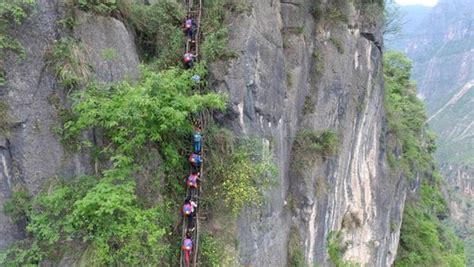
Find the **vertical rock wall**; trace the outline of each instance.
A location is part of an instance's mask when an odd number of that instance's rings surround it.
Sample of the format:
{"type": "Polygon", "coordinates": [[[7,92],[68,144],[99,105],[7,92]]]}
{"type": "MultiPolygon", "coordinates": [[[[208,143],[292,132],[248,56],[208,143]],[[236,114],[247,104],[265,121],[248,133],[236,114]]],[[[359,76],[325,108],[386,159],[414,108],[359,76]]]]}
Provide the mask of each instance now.
{"type": "MultiPolygon", "coordinates": [[[[7,83],[0,88],[1,101],[8,105],[9,124],[10,132],[7,136],[0,136],[0,208],[10,196],[14,187],[23,187],[31,194],[38,193],[45,181],[56,176],[67,177],[92,172],[93,168],[91,160],[87,152],[74,153],[67,150],[61,142],[59,137],[53,133],[53,128],[59,125],[58,107],[66,104],[66,98],[70,91],[60,86],[52,68],[48,63],[48,52],[60,38],[70,35],[81,41],[87,51],[86,60],[90,65],[95,80],[110,82],[128,78],[134,79],[138,76],[138,58],[133,37],[121,22],[113,18],[76,12],[74,19],[76,24],[74,33],[67,33],[59,26],[58,21],[69,16],[63,1],[45,0],[38,0],[37,5],[30,19],[11,31],[25,48],[27,55],[26,60],[20,60],[15,54],[8,54],[5,63],[7,83]],[[104,50],[115,56],[104,57],[104,50]]],[[[0,250],[22,235],[18,229],[2,210],[0,214],[0,250]]]]}
{"type": "MultiPolygon", "coordinates": [[[[217,119],[229,126],[239,135],[256,136],[273,152],[279,171],[277,182],[266,194],[266,203],[258,212],[248,209],[238,220],[238,256],[241,264],[251,266],[286,266],[288,261],[289,240],[296,236],[305,261],[310,264],[328,265],[327,238],[332,231],[341,231],[346,248],[344,259],[370,266],[386,266],[392,264],[396,251],[405,193],[404,180],[391,176],[386,165],[382,78],[380,46],[382,42],[379,21],[363,15],[359,9],[348,3],[344,7],[345,21],[327,21],[328,12],[318,12],[317,6],[325,11],[334,3],[326,1],[292,0],[260,0],[251,2],[252,10],[232,18],[230,45],[240,55],[225,67],[217,62],[212,72],[219,90],[229,93],[232,111],[217,119]],[[296,135],[302,129],[321,130],[332,129],[340,136],[339,152],[336,156],[321,157],[301,170],[289,167],[294,158],[293,143],[296,135]]],[[[0,141],[1,178],[0,205],[10,196],[15,184],[21,184],[35,195],[45,181],[55,175],[68,176],[92,171],[92,165],[87,153],[69,153],[51,129],[58,123],[57,110],[51,102],[51,95],[58,95],[61,103],[65,104],[67,91],[60,87],[51,69],[47,65],[46,52],[63,34],[56,23],[65,13],[60,1],[40,0],[34,16],[14,32],[27,51],[28,58],[21,62],[12,54],[6,59],[8,85],[1,88],[1,97],[9,106],[11,133],[0,141]]],[[[114,19],[76,12],[75,16],[78,23],[72,35],[83,42],[96,79],[109,82],[129,77],[136,78],[138,61],[133,39],[122,23],[114,19]]],[[[0,216],[0,249],[22,235],[1,211],[0,216]]],[[[366,14],[380,14],[380,9],[374,8],[366,14]]]]}
{"type": "Polygon", "coordinates": [[[231,19],[231,46],[238,51],[240,57],[231,60],[227,69],[218,64],[213,71],[219,88],[230,95],[232,110],[224,120],[238,134],[261,137],[264,143],[270,143],[280,172],[277,185],[268,192],[268,201],[257,216],[250,211],[239,218],[238,246],[241,264],[253,266],[285,266],[288,262],[288,241],[295,237],[307,263],[311,266],[316,263],[328,265],[327,238],[332,231],[340,231],[342,236],[341,246],[345,247],[344,260],[371,266],[389,266],[395,258],[405,194],[405,184],[402,178],[391,177],[385,157],[385,143],[381,46],[382,42],[380,19],[381,9],[377,4],[367,5],[361,10],[350,3],[342,4],[341,11],[347,17],[328,20],[328,10],[340,3],[298,0],[264,0],[251,2],[252,10],[231,19]],[[339,153],[335,156],[323,157],[299,170],[290,166],[293,156],[293,142],[298,131],[303,129],[321,131],[332,128],[340,138],[339,153]]]}

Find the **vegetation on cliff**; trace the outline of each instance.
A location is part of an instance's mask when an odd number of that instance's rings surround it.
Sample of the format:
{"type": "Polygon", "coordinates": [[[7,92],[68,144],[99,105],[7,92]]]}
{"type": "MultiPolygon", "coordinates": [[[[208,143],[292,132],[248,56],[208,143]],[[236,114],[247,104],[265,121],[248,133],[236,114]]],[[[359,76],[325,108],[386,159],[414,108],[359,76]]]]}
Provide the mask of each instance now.
{"type": "Polygon", "coordinates": [[[10,34],[10,29],[12,24],[21,24],[29,15],[28,11],[36,2],[36,0],[10,0],[0,4],[0,85],[2,85],[5,81],[3,65],[4,56],[6,51],[11,51],[17,53],[21,58],[25,57],[25,53],[24,49],[20,43],[10,34]]]}
{"type": "MultiPolygon", "coordinates": [[[[223,110],[226,106],[226,97],[206,90],[206,63],[197,64],[192,70],[185,70],[179,66],[183,37],[180,27],[185,13],[174,1],[161,1],[152,5],[136,4],[128,6],[127,1],[79,1],[72,1],[70,7],[105,16],[113,16],[125,22],[135,31],[141,55],[146,65],[142,68],[140,80],[106,84],[91,80],[90,70],[81,56],[82,43],[72,37],[64,37],[54,44],[48,54],[48,64],[62,86],[72,92],[69,99],[71,107],[61,107],[59,116],[64,121],[54,130],[72,152],[81,151],[90,154],[95,164],[95,173],[88,176],[51,178],[38,195],[32,196],[19,185],[10,201],[5,204],[5,211],[18,223],[25,226],[26,238],[0,253],[0,265],[13,266],[36,264],[46,261],[59,262],[66,254],[85,265],[177,265],[180,237],[173,229],[173,225],[180,219],[178,211],[184,194],[184,187],[181,178],[187,175],[187,156],[191,146],[192,121],[201,111],[223,110]],[[191,77],[196,74],[202,77],[200,82],[193,81],[191,77]]],[[[269,184],[274,168],[267,150],[256,140],[235,138],[232,133],[216,126],[205,138],[209,144],[217,144],[209,150],[212,178],[212,187],[208,191],[209,197],[200,204],[210,210],[235,216],[252,203],[263,203],[262,188],[269,184]],[[226,170],[222,161],[233,162],[226,170]],[[230,146],[218,146],[222,140],[230,146]],[[225,135],[225,140],[218,139],[225,135]]],[[[210,61],[234,55],[227,47],[227,30],[223,25],[224,6],[244,11],[245,7],[232,0],[207,1],[207,11],[202,22],[207,35],[202,44],[202,58],[210,61]]],[[[201,263],[207,266],[217,266],[224,261],[217,252],[222,245],[222,240],[203,231],[201,263]]],[[[73,11],[61,21],[74,28],[73,11]]]]}
{"type": "Polygon", "coordinates": [[[464,248],[461,241],[454,235],[452,230],[443,224],[443,219],[447,218],[449,212],[444,198],[441,192],[441,179],[434,160],[435,145],[433,135],[428,132],[425,122],[426,118],[423,103],[417,97],[415,84],[410,80],[411,68],[411,62],[405,55],[395,52],[387,52],[384,56],[384,72],[386,96],[385,105],[387,112],[389,132],[393,139],[390,144],[389,159],[395,173],[399,172],[407,178],[409,183],[414,186],[415,193],[409,193],[405,208],[401,230],[399,251],[395,265],[400,266],[465,266],[464,248]]]}

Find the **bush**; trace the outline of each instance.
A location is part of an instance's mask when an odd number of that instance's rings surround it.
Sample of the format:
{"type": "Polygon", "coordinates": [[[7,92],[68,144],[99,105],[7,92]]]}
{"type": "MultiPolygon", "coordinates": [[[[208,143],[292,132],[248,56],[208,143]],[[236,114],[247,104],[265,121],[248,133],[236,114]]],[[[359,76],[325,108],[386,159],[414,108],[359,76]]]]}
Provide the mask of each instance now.
{"type": "Polygon", "coordinates": [[[0,136],[5,136],[9,134],[9,129],[10,119],[8,113],[8,106],[4,101],[0,101],[0,136]]]}
{"type": "Polygon", "coordinates": [[[12,51],[20,55],[21,59],[25,57],[26,53],[22,45],[15,39],[10,36],[8,32],[8,27],[13,23],[17,24],[21,24],[28,16],[28,10],[32,8],[36,4],[36,0],[10,0],[6,1],[2,1],[0,5],[0,86],[5,82],[3,60],[5,51],[7,50],[12,51]]]}
{"type": "Polygon", "coordinates": [[[359,264],[349,261],[343,261],[343,255],[347,249],[349,245],[349,241],[343,242],[342,231],[331,231],[327,238],[327,248],[330,260],[335,266],[340,267],[351,267],[360,266],[359,264]]]}
{"type": "Polygon", "coordinates": [[[48,54],[48,64],[53,68],[60,83],[62,85],[68,88],[72,88],[79,85],[84,85],[90,78],[92,69],[86,58],[87,51],[83,44],[72,38],[62,38],[54,44],[48,54]]]}
{"type": "Polygon", "coordinates": [[[331,43],[335,46],[338,52],[338,53],[343,54],[344,54],[344,48],[342,42],[341,43],[340,39],[334,37],[330,37],[330,39],[329,39],[331,43]]]}
{"type": "Polygon", "coordinates": [[[259,180],[265,176],[266,166],[261,166],[254,163],[251,159],[251,155],[244,147],[234,152],[234,155],[231,157],[226,170],[221,174],[225,176],[222,186],[224,193],[224,204],[229,207],[231,211],[236,217],[245,206],[251,204],[260,205],[263,201],[259,185],[260,181],[259,180]]]}
{"type": "Polygon", "coordinates": [[[399,166],[409,178],[413,178],[418,170],[429,167],[431,161],[433,161],[431,153],[424,148],[430,147],[430,151],[433,152],[433,147],[428,143],[432,143],[432,139],[426,139],[427,132],[425,126],[426,116],[423,103],[416,97],[416,89],[409,79],[411,71],[411,61],[401,53],[387,52],[384,57],[384,72],[386,96],[385,101],[385,107],[387,112],[389,131],[398,139],[397,143],[401,143],[402,147],[403,153],[399,166]]]}
{"type": "MultiPolygon", "coordinates": [[[[191,79],[193,72],[176,69],[172,69],[158,73],[154,73],[144,69],[142,81],[134,86],[126,81],[116,85],[103,87],[96,85],[90,86],[86,91],[75,93],[76,102],[73,106],[73,110],[77,115],[77,119],[67,122],[65,128],[67,133],[66,138],[76,136],[83,131],[95,127],[103,129],[114,145],[107,150],[112,149],[114,155],[112,159],[117,166],[128,166],[148,142],[158,142],[163,150],[165,159],[169,156],[166,152],[171,152],[165,148],[177,138],[186,136],[192,129],[188,119],[191,115],[199,112],[207,108],[215,108],[220,109],[224,108],[224,98],[220,95],[210,93],[202,95],[190,92],[195,84],[191,79]]],[[[200,72],[201,76],[205,75],[203,68],[198,67],[194,70],[200,72]]],[[[103,151],[107,154],[111,151],[103,151]]]]}
{"type": "Polygon", "coordinates": [[[21,265],[30,264],[35,264],[45,259],[55,259],[54,255],[61,255],[67,247],[71,246],[74,240],[85,242],[91,249],[94,256],[89,263],[99,265],[112,264],[140,265],[160,262],[170,249],[163,239],[166,235],[168,226],[173,222],[165,205],[150,209],[143,209],[136,203],[135,188],[135,183],[124,179],[128,177],[114,177],[107,174],[104,179],[98,180],[92,177],[85,177],[77,179],[72,182],[63,182],[53,185],[34,199],[31,205],[31,209],[25,210],[29,222],[26,230],[33,236],[32,246],[26,246],[19,244],[9,249],[4,255],[3,265],[21,261],[21,265]]]}
{"type": "Polygon", "coordinates": [[[305,98],[305,100],[303,108],[303,114],[305,115],[313,113],[315,110],[315,104],[310,95],[307,95],[305,98]]]}
{"type": "Polygon", "coordinates": [[[313,55],[314,65],[315,63],[315,69],[318,74],[321,75],[323,74],[325,68],[325,64],[324,55],[321,51],[314,51],[312,55],[313,55]]]}
{"type": "Polygon", "coordinates": [[[30,197],[28,193],[25,189],[21,188],[21,189],[14,190],[11,197],[8,201],[4,203],[4,212],[9,216],[16,222],[26,221],[27,215],[31,209],[30,202],[30,197]]]}
{"type": "Polygon", "coordinates": [[[345,15],[341,9],[342,8],[336,7],[332,7],[328,9],[327,17],[328,21],[334,23],[347,23],[348,21],[347,15],[345,15]]]}
{"type": "Polygon", "coordinates": [[[296,228],[291,228],[289,237],[288,248],[288,266],[297,267],[304,267],[306,266],[303,249],[302,248],[301,238],[300,238],[296,228]]]}
{"type": "Polygon", "coordinates": [[[400,249],[394,266],[465,266],[465,260],[463,244],[454,234],[451,229],[442,226],[434,216],[429,214],[424,211],[425,207],[414,204],[408,204],[405,209],[400,239],[400,249]]]}
{"type": "Polygon", "coordinates": [[[134,4],[130,6],[127,22],[135,29],[137,41],[142,54],[145,60],[153,63],[154,67],[158,70],[162,70],[177,65],[182,54],[183,33],[180,27],[185,14],[182,6],[173,1],[160,1],[152,5],[134,4]]]}
{"type": "Polygon", "coordinates": [[[294,159],[292,160],[292,164],[298,164],[294,166],[298,168],[304,167],[308,164],[313,161],[318,157],[329,157],[337,154],[339,149],[339,145],[340,141],[336,133],[331,130],[327,130],[320,132],[305,129],[298,132],[294,142],[293,149],[294,159]]]}
{"type": "Polygon", "coordinates": [[[131,0],[73,0],[74,5],[80,9],[87,12],[92,12],[103,15],[110,15],[114,12],[121,12],[127,14],[130,5],[132,5],[131,0]]]}
{"type": "Polygon", "coordinates": [[[223,252],[224,254],[223,248],[213,236],[209,234],[201,234],[200,239],[200,265],[204,266],[213,267],[219,267],[222,259],[224,258],[223,252]]]}
{"type": "Polygon", "coordinates": [[[224,129],[213,129],[207,139],[212,144],[206,145],[212,149],[209,152],[209,162],[207,165],[207,177],[212,180],[207,183],[213,186],[206,189],[206,205],[208,209],[212,208],[225,208],[224,212],[236,216],[241,212],[243,208],[252,204],[257,206],[263,204],[263,191],[273,183],[273,178],[277,173],[276,168],[272,161],[272,157],[268,151],[263,146],[261,142],[254,139],[235,139],[232,133],[224,129]]]}
{"type": "Polygon", "coordinates": [[[225,12],[236,12],[238,13],[250,10],[249,4],[244,3],[240,0],[212,0],[204,2],[204,8],[206,11],[203,15],[201,24],[203,40],[201,46],[201,56],[205,61],[210,62],[217,60],[236,56],[236,52],[228,48],[228,28],[224,25],[225,21],[226,15],[231,15],[225,12]]]}
{"type": "MultiPolygon", "coordinates": [[[[427,130],[425,125],[426,117],[423,104],[416,96],[416,89],[410,80],[411,66],[410,60],[401,53],[387,52],[384,56],[384,72],[386,96],[385,101],[385,106],[387,113],[389,131],[397,141],[389,143],[389,151],[399,150],[394,144],[400,144],[402,152],[400,162],[390,165],[395,169],[402,172],[409,180],[416,177],[421,180],[417,195],[408,198],[404,212],[398,253],[395,266],[464,266],[465,262],[464,251],[461,241],[452,233],[452,230],[442,225],[442,220],[448,216],[447,204],[441,192],[441,178],[435,169],[433,137],[427,130]]],[[[393,162],[396,155],[388,154],[388,158],[393,162]]]]}
{"type": "Polygon", "coordinates": [[[215,32],[209,33],[206,38],[201,47],[201,52],[204,59],[211,62],[228,57],[232,57],[235,55],[228,47],[228,31],[226,28],[222,28],[215,32]]]}
{"type": "Polygon", "coordinates": [[[334,231],[330,232],[327,238],[327,248],[330,260],[337,266],[344,266],[343,255],[347,247],[347,245],[343,243],[342,236],[342,232],[338,231],[334,231]]]}

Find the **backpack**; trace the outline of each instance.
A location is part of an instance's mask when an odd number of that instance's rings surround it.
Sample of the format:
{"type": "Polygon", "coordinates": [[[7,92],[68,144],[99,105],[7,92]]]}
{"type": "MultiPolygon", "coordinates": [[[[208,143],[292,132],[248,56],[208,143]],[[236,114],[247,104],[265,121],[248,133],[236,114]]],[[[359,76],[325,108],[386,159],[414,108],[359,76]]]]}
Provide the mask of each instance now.
{"type": "Polygon", "coordinates": [[[201,140],[201,134],[197,133],[195,133],[194,136],[194,142],[200,142],[201,140]]]}
{"type": "Polygon", "coordinates": [[[183,208],[183,212],[185,215],[189,215],[193,212],[193,208],[191,204],[188,203],[184,205],[183,208]]]}
{"type": "Polygon", "coordinates": [[[185,23],[185,28],[188,29],[192,28],[192,20],[191,19],[187,19],[185,23]]]}
{"type": "Polygon", "coordinates": [[[189,161],[194,164],[198,164],[202,163],[202,159],[201,156],[200,156],[197,154],[193,153],[189,158],[189,161]]]}
{"type": "Polygon", "coordinates": [[[192,61],[192,55],[190,53],[186,53],[184,56],[184,62],[187,62],[185,63],[192,61]]]}
{"type": "Polygon", "coordinates": [[[183,245],[183,249],[189,251],[193,250],[192,249],[193,244],[192,240],[187,238],[187,239],[184,240],[183,245]]]}
{"type": "Polygon", "coordinates": [[[197,175],[193,174],[189,176],[188,179],[188,183],[187,183],[189,187],[197,187],[197,175]]]}

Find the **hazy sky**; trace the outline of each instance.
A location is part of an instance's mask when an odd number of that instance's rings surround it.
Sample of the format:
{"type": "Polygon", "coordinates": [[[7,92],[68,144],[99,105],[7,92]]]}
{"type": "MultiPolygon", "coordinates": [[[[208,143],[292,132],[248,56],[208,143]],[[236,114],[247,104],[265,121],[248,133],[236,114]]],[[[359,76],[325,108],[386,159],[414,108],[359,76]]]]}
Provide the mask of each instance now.
{"type": "Polygon", "coordinates": [[[395,0],[398,4],[403,5],[423,5],[432,7],[433,6],[439,1],[437,0],[395,0]]]}

